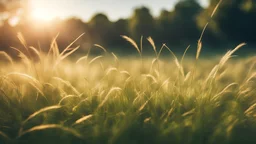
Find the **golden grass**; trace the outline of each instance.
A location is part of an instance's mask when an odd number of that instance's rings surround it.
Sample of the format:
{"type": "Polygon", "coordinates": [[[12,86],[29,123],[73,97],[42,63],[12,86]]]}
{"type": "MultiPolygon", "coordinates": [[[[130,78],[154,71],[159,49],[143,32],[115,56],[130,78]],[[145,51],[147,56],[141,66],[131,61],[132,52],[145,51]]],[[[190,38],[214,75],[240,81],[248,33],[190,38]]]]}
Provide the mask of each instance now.
{"type": "Polygon", "coordinates": [[[22,122],[22,125],[26,124],[29,120],[33,118],[42,113],[53,110],[59,109],[62,107],[58,105],[55,106],[51,106],[43,108],[37,111],[30,115],[27,119],[22,122]]]}
{"type": "Polygon", "coordinates": [[[79,138],[82,138],[82,136],[76,131],[70,128],[67,128],[63,126],[54,124],[47,124],[49,125],[44,125],[36,126],[28,130],[24,131],[21,133],[20,133],[19,137],[23,137],[22,136],[27,134],[30,133],[38,131],[41,131],[49,129],[59,129],[63,131],[64,132],[70,133],[75,136],[79,138]]]}

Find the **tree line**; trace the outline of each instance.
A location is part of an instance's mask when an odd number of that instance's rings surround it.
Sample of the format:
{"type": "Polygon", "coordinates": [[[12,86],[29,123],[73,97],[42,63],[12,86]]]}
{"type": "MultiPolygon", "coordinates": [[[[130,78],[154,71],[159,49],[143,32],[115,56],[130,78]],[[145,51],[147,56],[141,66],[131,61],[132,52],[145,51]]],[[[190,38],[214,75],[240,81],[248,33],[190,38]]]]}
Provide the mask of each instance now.
{"type": "Polygon", "coordinates": [[[119,35],[126,35],[138,42],[143,35],[145,38],[150,36],[159,44],[165,43],[169,45],[187,45],[196,43],[200,36],[202,30],[207,22],[209,23],[203,38],[203,43],[206,44],[217,46],[228,43],[236,43],[245,42],[255,44],[256,40],[255,32],[256,33],[256,0],[223,0],[218,9],[213,17],[210,17],[215,7],[219,2],[219,0],[209,0],[209,6],[204,8],[199,4],[197,0],[181,0],[175,5],[173,10],[162,10],[160,15],[157,17],[153,17],[148,7],[139,7],[135,8],[131,17],[126,19],[120,19],[114,22],[110,21],[106,15],[102,13],[95,14],[87,23],[75,17],[64,20],[57,19],[53,20],[49,23],[42,24],[39,22],[27,20],[24,16],[16,26],[12,26],[8,23],[8,19],[3,20],[0,30],[0,49],[8,51],[10,46],[20,46],[16,36],[17,32],[21,32],[24,36],[28,44],[36,47],[39,46],[46,49],[48,48],[53,37],[54,37],[59,33],[57,40],[61,49],[63,48],[82,33],[86,33],[78,42],[85,51],[95,44],[99,44],[108,47],[118,48],[122,51],[128,50],[127,43],[119,35]]]}

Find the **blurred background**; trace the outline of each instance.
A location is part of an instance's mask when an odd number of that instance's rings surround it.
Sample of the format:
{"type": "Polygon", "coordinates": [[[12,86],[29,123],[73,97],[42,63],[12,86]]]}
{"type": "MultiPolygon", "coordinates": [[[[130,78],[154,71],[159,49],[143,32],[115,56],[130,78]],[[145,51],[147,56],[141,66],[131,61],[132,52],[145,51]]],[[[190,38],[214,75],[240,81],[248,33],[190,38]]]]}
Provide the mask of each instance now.
{"type": "MultiPolygon", "coordinates": [[[[127,42],[120,37],[120,35],[126,35],[132,38],[139,43],[141,35],[145,38],[151,36],[159,47],[165,43],[175,51],[183,51],[189,45],[195,48],[201,32],[207,22],[209,22],[208,26],[202,41],[204,46],[207,47],[206,53],[218,53],[233,48],[238,44],[245,41],[248,45],[243,52],[251,53],[254,49],[256,42],[256,0],[223,0],[215,15],[211,18],[212,13],[219,0],[0,0],[0,49],[12,53],[10,46],[17,47],[22,47],[17,37],[17,33],[21,32],[24,36],[28,44],[35,47],[40,47],[44,51],[48,50],[52,39],[59,33],[57,40],[60,49],[63,49],[82,33],[86,34],[76,43],[81,45],[79,53],[84,54],[95,44],[99,44],[110,50],[124,55],[129,53],[135,52],[127,42]]],[[[144,41],[145,54],[153,49],[149,47],[148,42],[144,41]]]]}

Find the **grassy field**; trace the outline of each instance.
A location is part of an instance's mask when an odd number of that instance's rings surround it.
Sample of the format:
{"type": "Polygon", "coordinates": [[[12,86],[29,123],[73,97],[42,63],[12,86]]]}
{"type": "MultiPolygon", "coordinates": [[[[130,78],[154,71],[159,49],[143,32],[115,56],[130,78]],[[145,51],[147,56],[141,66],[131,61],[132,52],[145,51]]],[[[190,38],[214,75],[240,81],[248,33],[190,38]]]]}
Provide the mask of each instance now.
{"type": "Polygon", "coordinates": [[[14,49],[19,55],[22,61],[15,61],[5,52],[0,52],[2,60],[0,72],[0,144],[19,143],[43,143],[58,143],[69,144],[73,143],[122,144],[139,144],[143,143],[154,144],[165,143],[182,144],[238,144],[242,143],[251,144],[256,143],[256,113],[255,66],[256,58],[242,58],[232,56],[243,44],[229,51],[221,57],[215,59],[199,58],[201,48],[200,43],[195,58],[186,56],[176,57],[168,47],[164,45],[162,49],[170,52],[170,57],[161,58],[161,49],[155,47],[152,39],[148,39],[156,53],[156,57],[143,57],[143,49],[130,39],[125,37],[136,49],[140,58],[121,58],[97,45],[105,53],[94,58],[88,54],[75,60],[68,59],[69,55],[75,52],[78,48],[71,48],[72,44],[60,53],[54,39],[48,53],[43,53],[36,49],[27,45],[23,37],[18,35],[25,48],[14,49]]]}

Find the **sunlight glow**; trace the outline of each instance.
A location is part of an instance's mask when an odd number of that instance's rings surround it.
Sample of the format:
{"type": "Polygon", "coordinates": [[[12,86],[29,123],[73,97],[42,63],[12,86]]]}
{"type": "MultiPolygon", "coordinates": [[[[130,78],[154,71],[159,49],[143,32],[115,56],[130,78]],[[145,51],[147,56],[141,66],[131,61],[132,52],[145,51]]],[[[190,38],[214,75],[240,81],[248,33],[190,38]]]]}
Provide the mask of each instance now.
{"type": "Polygon", "coordinates": [[[62,2],[63,1],[54,0],[50,1],[46,0],[34,0],[30,2],[31,12],[31,18],[38,21],[43,21],[47,22],[57,17],[62,17],[61,13],[65,13],[65,10],[61,10],[58,4],[62,2]]]}
{"type": "Polygon", "coordinates": [[[32,18],[38,20],[49,21],[53,19],[55,17],[48,11],[46,10],[48,9],[39,8],[37,8],[33,10],[32,13],[32,18]]]}
{"type": "MultiPolygon", "coordinates": [[[[158,0],[162,2],[154,0],[138,0],[122,1],[122,3],[118,2],[121,0],[96,0],[92,1],[88,0],[31,0],[30,5],[32,10],[31,13],[31,18],[35,20],[45,21],[49,21],[53,19],[59,17],[57,18],[65,19],[69,17],[74,17],[72,16],[78,17],[85,21],[91,20],[91,17],[97,13],[103,13],[107,15],[110,20],[114,21],[120,18],[126,18],[131,16],[135,7],[139,7],[142,5],[144,5],[151,9],[152,15],[156,17],[159,16],[161,9],[172,10],[175,3],[180,0],[158,0]]],[[[208,6],[208,0],[199,0],[202,6],[208,6]]]]}

